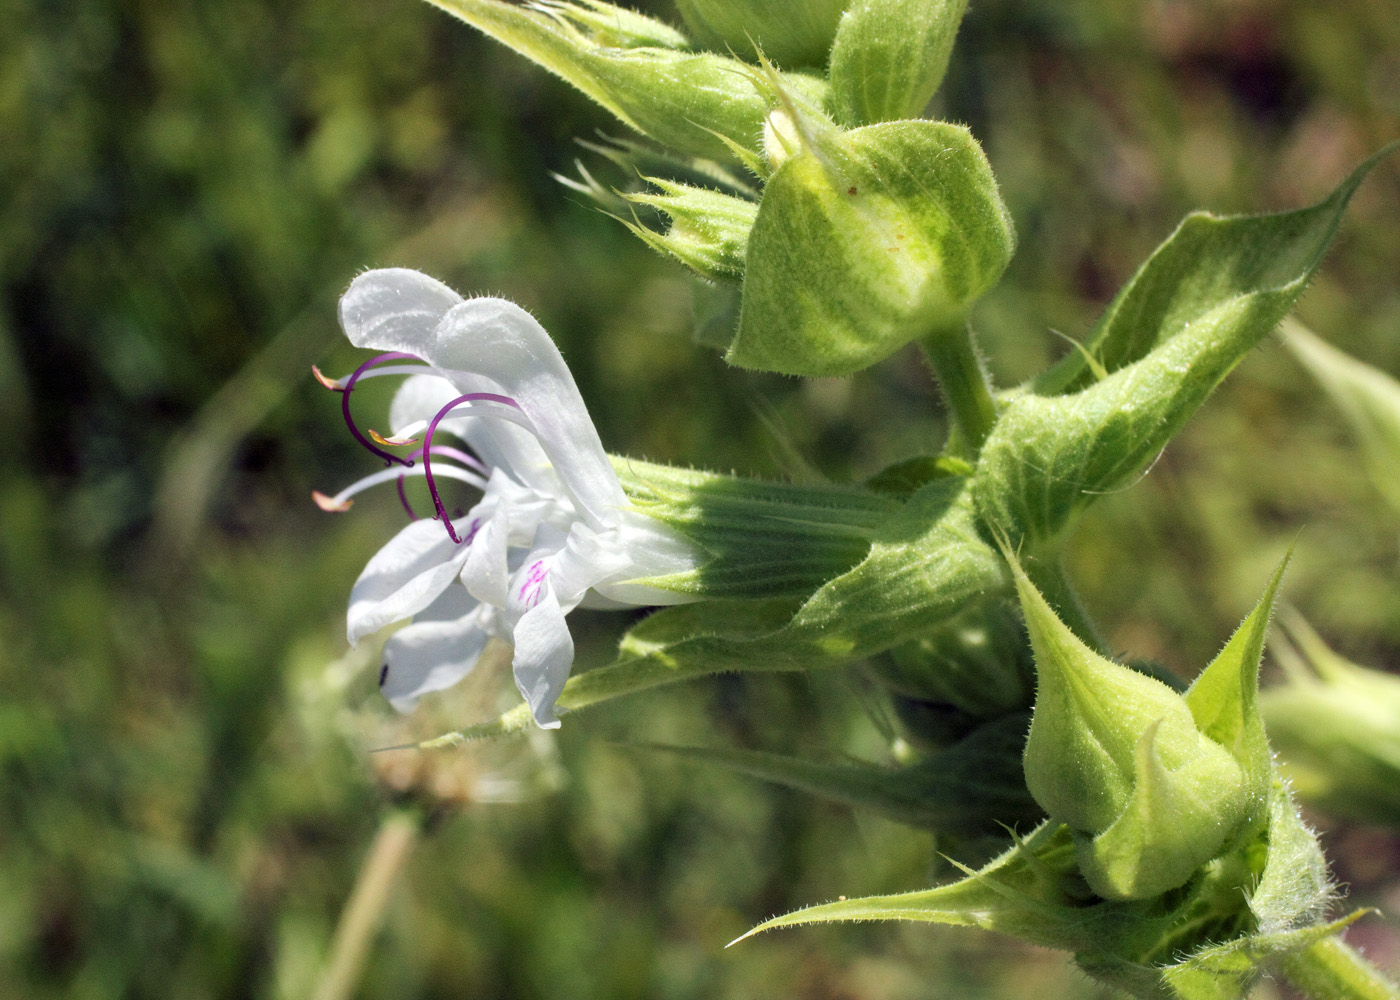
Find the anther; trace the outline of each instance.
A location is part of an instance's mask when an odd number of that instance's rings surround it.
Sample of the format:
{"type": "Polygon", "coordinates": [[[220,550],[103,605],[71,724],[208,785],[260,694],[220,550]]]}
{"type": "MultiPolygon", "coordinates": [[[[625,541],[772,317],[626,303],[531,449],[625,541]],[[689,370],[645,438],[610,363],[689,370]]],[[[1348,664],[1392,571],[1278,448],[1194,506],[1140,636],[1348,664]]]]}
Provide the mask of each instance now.
{"type": "Polygon", "coordinates": [[[379,444],[388,447],[395,447],[416,444],[419,439],[412,437],[408,437],[392,436],[388,437],[384,436],[374,429],[369,429],[368,432],[370,438],[379,444]]]}
{"type": "Polygon", "coordinates": [[[322,372],[317,365],[312,365],[312,371],[314,376],[323,387],[336,392],[344,392],[344,388],[338,380],[331,379],[322,372]]]}
{"type": "Polygon", "coordinates": [[[344,512],[350,510],[354,500],[346,500],[338,501],[319,491],[313,491],[312,495],[313,499],[320,509],[327,512],[344,512]]]}

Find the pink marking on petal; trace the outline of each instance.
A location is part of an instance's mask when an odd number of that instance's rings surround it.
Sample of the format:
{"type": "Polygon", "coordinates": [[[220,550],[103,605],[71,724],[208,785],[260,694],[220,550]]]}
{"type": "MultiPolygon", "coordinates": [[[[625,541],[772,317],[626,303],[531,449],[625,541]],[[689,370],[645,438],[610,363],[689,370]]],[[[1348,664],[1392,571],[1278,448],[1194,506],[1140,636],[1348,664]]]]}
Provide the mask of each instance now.
{"type": "Polygon", "coordinates": [[[519,599],[527,608],[532,608],[538,604],[542,597],[543,585],[548,576],[548,570],[545,566],[543,560],[538,560],[531,567],[519,590],[519,599]]]}

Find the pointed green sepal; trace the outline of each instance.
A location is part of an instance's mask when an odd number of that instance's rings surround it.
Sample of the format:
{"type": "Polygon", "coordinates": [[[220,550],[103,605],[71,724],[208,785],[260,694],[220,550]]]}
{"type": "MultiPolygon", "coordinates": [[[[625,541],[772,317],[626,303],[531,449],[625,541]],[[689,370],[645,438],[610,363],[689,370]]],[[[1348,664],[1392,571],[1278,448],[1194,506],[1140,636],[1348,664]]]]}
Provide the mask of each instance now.
{"type": "Polygon", "coordinates": [[[776,129],[777,138],[796,145],[767,183],[749,242],[739,328],[726,359],[737,366],[798,375],[846,375],[877,362],[909,342],[946,329],[958,329],[972,304],[998,280],[1014,248],[1012,225],[983,152],[965,128],[941,122],[893,122],[842,132],[800,114],[790,130],[776,129]]]}
{"type": "Polygon", "coordinates": [[[830,77],[834,115],[843,125],[854,126],[919,117],[943,79],[957,31],[967,5],[965,0],[856,0],[843,17],[831,53],[830,77]]]}
{"type": "MultiPolygon", "coordinates": [[[[756,154],[764,117],[777,98],[767,91],[766,75],[749,65],[717,54],[688,51],[685,37],[662,23],[600,1],[519,5],[498,0],[429,0],[573,85],[630,127],[677,152],[725,162],[734,158],[733,147],[756,154]]],[[[798,74],[781,74],[782,86],[792,99],[818,108],[826,101],[827,87],[824,81],[798,74]]]]}
{"type": "Polygon", "coordinates": [[[1273,763],[1259,702],[1259,673],[1268,627],[1280,584],[1292,554],[1291,548],[1273,572],[1262,596],[1222,650],[1196,679],[1183,696],[1201,732],[1226,750],[1239,765],[1245,778],[1248,805],[1246,822],[1252,825],[1262,821],[1273,777],[1273,763]]]}
{"type": "Polygon", "coordinates": [[[671,220],[665,232],[658,232],[638,223],[623,221],[628,228],[658,252],[675,257],[702,277],[715,281],[737,281],[742,279],[749,235],[758,211],[757,202],[711,189],[693,186],[661,178],[646,177],[655,190],[624,195],[629,202],[659,210],[671,220]]]}
{"type": "Polygon", "coordinates": [[[1311,208],[1274,215],[1224,218],[1194,214],[1158,249],[1114,301],[1084,346],[1109,374],[1098,380],[1082,353],[1072,353],[1021,392],[1009,397],[979,456],[975,487],[980,512],[1015,542],[1026,536],[1037,542],[1056,539],[1099,495],[1126,487],[1135,480],[1230,371],[1286,315],[1316,269],[1354,190],[1377,160],[1375,156],[1354,171],[1331,196],[1311,208]]]}

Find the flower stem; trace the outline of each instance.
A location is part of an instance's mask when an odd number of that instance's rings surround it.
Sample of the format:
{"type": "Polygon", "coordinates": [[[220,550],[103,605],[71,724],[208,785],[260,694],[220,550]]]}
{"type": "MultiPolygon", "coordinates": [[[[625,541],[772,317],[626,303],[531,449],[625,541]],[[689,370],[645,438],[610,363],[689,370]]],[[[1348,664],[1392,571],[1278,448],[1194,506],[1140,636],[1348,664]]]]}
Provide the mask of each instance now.
{"type": "Polygon", "coordinates": [[[1282,960],[1282,968],[1285,975],[1305,996],[1314,1000],[1400,1000],[1400,988],[1336,935],[1323,939],[1300,951],[1288,954],[1282,960]]]}
{"type": "Polygon", "coordinates": [[[991,385],[974,341],[971,327],[960,323],[955,327],[937,329],[921,341],[963,438],[974,456],[978,452],[996,420],[996,407],[991,391],[991,385]]]}
{"type": "Polygon", "coordinates": [[[421,820],[415,812],[395,811],[384,816],[335,931],[328,960],[313,1000],[349,1000],[360,980],[371,944],[382,922],[386,903],[397,877],[411,853],[420,832],[421,820]]]}

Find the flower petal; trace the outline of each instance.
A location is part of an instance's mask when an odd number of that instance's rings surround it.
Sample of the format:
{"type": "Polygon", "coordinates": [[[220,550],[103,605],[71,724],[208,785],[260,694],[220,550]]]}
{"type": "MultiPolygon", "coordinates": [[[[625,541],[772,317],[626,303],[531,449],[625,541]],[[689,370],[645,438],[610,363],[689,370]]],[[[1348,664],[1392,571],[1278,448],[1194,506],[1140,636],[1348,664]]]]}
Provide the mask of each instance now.
{"type": "Polygon", "coordinates": [[[473,524],[467,529],[475,534],[470,543],[470,551],[460,573],[461,579],[467,591],[478,600],[502,609],[506,607],[509,583],[508,550],[509,522],[508,507],[498,502],[489,507],[486,501],[473,511],[473,524]]]}
{"type": "Polygon", "coordinates": [[[638,511],[628,509],[620,512],[616,524],[609,531],[609,542],[616,550],[628,554],[626,569],[592,585],[599,595],[624,605],[647,606],[689,603],[699,599],[694,595],[630,581],[653,579],[690,572],[706,560],[705,554],[679,534],[638,511]]]}
{"type": "Polygon", "coordinates": [[[413,709],[422,695],[447,688],[457,683],[473,669],[496,628],[495,610],[471,600],[460,587],[452,587],[413,623],[394,633],[385,643],[380,684],[382,693],[399,712],[407,712],[413,709]],[[448,605],[461,613],[442,619],[448,605]]]}
{"type": "Polygon", "coordinates": [[[339,302],[339,321],[349,340],[357,347],[409,353],[426,359],[438,323],[449,310],[462,301],[462,297],[447,286],[415,270],[392,268],[367,271],[353,281],[339,302]]]}
{"type": "Polygon", "coordinates": [[[347,633],[350,644],[388,624],[414,615],[428,607],[456,579],[470,547],[454,545],[438,521],[420,520],[409,524],[372,557],[352,589],[347,619],[347,633]]]}
{"type": "Polygon", "coordinates": [[[561,724],[554,709],[556,701],[569,675],[574,653],[574,645],[566,623],[564,611],[546,585],[539,601],[522,616],[513,630],[514,653],[513,672],[517,687],[529,706],[536,724],[543,728],[556,728],[561,724]]]}
{"type": "MultiPolygon", "coordinates": [[[[519,404],[535,426],[543,450],[583,517],[595,528],[600,528],[627,502],[574,381],[557,348],[543,327],[521,307],[498,298],[472,298],[452,308],[440,322],[429,359],[466,392],[477,391],[467,380],[459,380],[457,373],[476,373],[490,379],[519,404]]],[[[515,472],[517,456],[510,456],[515,472]]]]}

